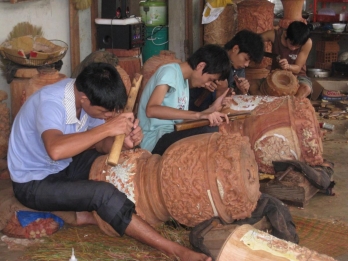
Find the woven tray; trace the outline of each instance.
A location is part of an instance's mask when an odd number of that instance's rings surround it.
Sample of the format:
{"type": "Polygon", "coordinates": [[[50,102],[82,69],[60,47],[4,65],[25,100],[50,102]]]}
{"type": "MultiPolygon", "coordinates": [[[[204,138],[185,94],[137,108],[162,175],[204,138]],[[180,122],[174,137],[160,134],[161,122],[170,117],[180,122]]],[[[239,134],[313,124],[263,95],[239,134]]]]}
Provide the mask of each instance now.
{"type": "Polygon", "coordinates": [[[51,64],[56,62],[62,59],[65,55],[68,49],[68,45],[64,42],[59,40],[47,40],[42,37],[23,36],[14,39],[10,41],[5,42],[0,45],[0,53],[4,58],[21,65],[36,67],[51,64]]]}

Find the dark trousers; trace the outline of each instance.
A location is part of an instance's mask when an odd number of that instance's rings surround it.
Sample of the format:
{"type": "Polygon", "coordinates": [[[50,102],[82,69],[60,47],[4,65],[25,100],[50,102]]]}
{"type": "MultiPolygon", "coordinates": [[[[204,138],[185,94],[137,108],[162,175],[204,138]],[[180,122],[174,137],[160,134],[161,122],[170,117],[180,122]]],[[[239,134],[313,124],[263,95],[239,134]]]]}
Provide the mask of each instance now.
{"type": "Polygon", "coordinates": [[[175,131],[171,133],[164,134],[158,141],[156,145],[152,151],[152,154],[156,154],[163,155],[163,154],[168,147],[177,141],[187,137],[200,134],[218,132],[220,128],[216,127],[205,126],[181,131],[175,131]]]}
{"type": "Polygon", "coordinates": [[[135,212],[133,203],[127,199],[126,195],[118,190],[111,184],[106,182],[89,180],[89,173],[94,160],[101,154],[94,150],[88,150],[74,157],[70,165],[65,169],[55,174],[51,174],[42,180],[35,180],[25,183],[13,183],[14,192],[17,199],[25,206],[40,211],[96,211],[101,218],[112,226],[122,236],[131,219],[131,215],[135,212]]]}

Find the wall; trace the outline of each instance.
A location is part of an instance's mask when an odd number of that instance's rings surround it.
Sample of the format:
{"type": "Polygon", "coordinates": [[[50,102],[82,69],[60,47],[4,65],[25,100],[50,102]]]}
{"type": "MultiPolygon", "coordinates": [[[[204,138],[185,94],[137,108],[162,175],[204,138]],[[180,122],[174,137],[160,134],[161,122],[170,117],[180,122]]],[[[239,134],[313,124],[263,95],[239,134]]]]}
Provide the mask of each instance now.
{"type": "MultiPolygon", "coordinates": [[[[15,25],[21,22],[28,22],[35,26],[41,26],[46,39],[57,39],[65,42],[70,46],[69,33],[69,0],[30,0],[32,1],[20,2],[13,4],[6,2],[0,2],[0,43],[4,42],[15,25]]],[[[79,11],[80,31],[80,40],[81,44],[80,49],[81,60],[85,58],[91,51],[90,14],[90,9],[79,11]]],[[[63,66],[60,72],[70,77],[71,72],[70,59],[69,50],[67,54],[63,59],[63,66]]],[[[10,109],[10,86],[6,81],[5,77],[1,74],[0,79],[0,90],[4,90],[8,93],[9,97],[7,101],[8,106],[10,109]]]]}

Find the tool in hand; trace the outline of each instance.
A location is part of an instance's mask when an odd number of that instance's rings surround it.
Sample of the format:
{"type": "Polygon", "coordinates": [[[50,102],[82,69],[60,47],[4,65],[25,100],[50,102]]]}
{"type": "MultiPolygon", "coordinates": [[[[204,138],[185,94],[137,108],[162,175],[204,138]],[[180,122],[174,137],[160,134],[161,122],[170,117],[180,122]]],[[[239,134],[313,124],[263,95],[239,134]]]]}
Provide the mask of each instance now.
{"type": "MultiPolygon", "coordinates": [[[[132,112],[133,110],[136,99],[141,83],[143,76],[144,75],[136,74],[131,87],[128,97],[124,112],[132,112]]],[[[107,162],[109,165],[113,165],[113,166],[117,165],[122,148],[124,142],[125,136],[125,134],[121,134],[123,135],[119,135],[115,136],[115,139],[110,152],[107,162]]]]}
{"type": "MultiPolygon", "coordinates": [[[[210,121],[208,119],[204,119],[202,120],[188,121],[180,123],[174,125],[175,131],[180,131],[195,128],[199,127],[208,126],[210,125],[210,121]]],[[[229,121],[237,120],[239,119],[243,119],[251,115],[251,112],[241,112],[243,113],[228,114],[229,121]]],[[[222,120],[225,121],[225,119],[222,120]]]]}
{"type": "MultiPolygon", "coordinates": [[[[235,83],[236,87],[241,91],[239,84],[242,82],[242,78],[241,80],[235,72],[233,76],[235,83]]],[[[249,90],[246,90],[245,96],[246,95],[250,94],[249,93],[249,90]]],[[[244,90],[245,92],[245,89],[244,90]]]]}
{"type": "Polygon", "coordinates": [[[274,63],[278,62],[278,64],[281,59],[281,56],[280,55],[268,52],[264,52],[264,56],[272,59],[272,64],[276,64],[274,63]]]}

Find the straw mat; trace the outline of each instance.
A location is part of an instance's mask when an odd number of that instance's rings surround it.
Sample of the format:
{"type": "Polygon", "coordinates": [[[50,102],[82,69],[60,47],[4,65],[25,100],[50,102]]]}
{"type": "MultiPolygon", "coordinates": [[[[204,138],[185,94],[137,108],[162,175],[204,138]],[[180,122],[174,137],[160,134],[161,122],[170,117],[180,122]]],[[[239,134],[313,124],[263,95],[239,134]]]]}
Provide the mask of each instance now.
{"type": "MultiPolygon", "coordinates": [[[[99,227],[90,225],[91,226],[73,227],[63,228],[56,233],[46,238],[44,242],[27,248],[25,254],[20,260],[31,260],[40,261],[49,260],[54,261],[69,260],[73,247],[74,249],[76,258],[80,261],[87,260],[126,260],[130,261],[141,260],[148,260],[169,261],[171,259],[159,252],[127,236],[119,237],[111,237],[102,232],[99,227]]],[[[300,239],[299,245],[332,257],[337,257],[348,253],[348,224],[341,222],[330,221],[293,216],[293,220],[296,225],[297,232],[300,239]]],[[[163,225],[157,229],[163,236],[184,246],[190,247],[188,239],[188,231],[183,228],[174,229],[173,227],[163,225]]]]}
{"type": "MultiPolygon", "coordinates": [[[[80,261],[102,260],[103,261],[119,260],[136,261],[158,261],[167,261],[172,260],[164,254],[127,236],[119,237],[110,237],[100,230],[98,226],[89,225],[87,226],[81,226],[64,228],[52,235],[48,237],[42,242],[36,245],[28,247],[20,260],[49,261],[56,261],[69,260],[72,254],[72,248],[74,248],[75,257],[80,261]]],[[[182,228],[176,229],[164,225],[155,229],[165,237],[182,245],[189,246],[188,237],[188,232],[182,228]]]]}
{"type": "Polygon", "coordinates": [[[348,224],[343,222],[331,221],[316,219],[312,219],[295,216],[293,216],[293,220],[296,226],[296,230],[299,236],[300,240],[299,245],[303,246],[322,254],[325,254],[334,258],[348,253],[348,224]]]}

